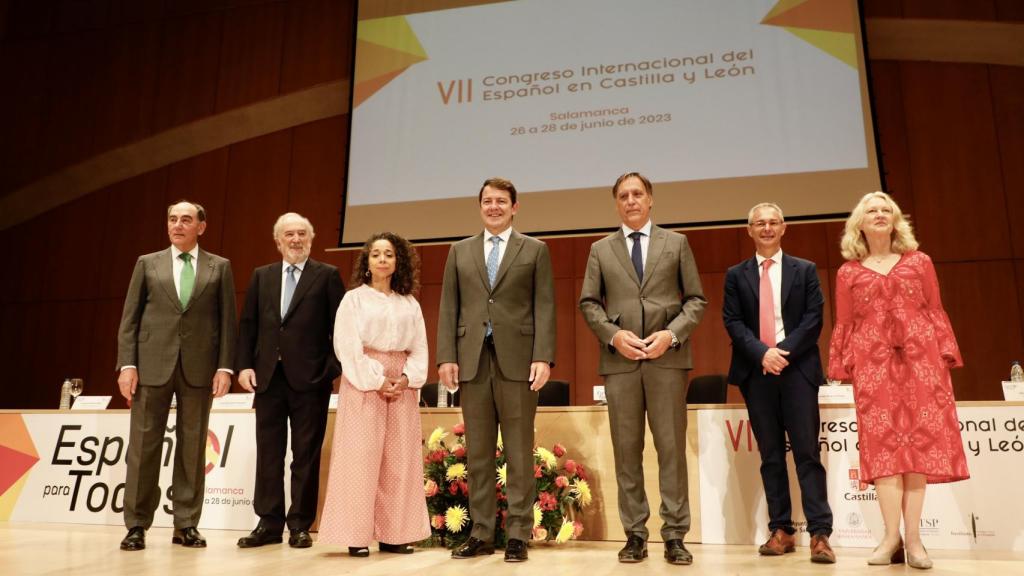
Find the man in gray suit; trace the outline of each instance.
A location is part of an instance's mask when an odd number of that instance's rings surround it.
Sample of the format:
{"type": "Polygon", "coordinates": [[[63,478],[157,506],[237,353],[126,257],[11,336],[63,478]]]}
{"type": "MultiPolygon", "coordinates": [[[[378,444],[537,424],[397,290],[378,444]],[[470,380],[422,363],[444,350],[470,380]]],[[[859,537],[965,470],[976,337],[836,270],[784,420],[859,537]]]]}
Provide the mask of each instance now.
{"type": "Polygon", "coordinates": [[[686,392],[687,372],[692,366],[689,338],[701,318],[707,302],[703,295],[699,275],[686,237],[654,226],[649,218],[653,203],[653,187],[647,178],[633,171],[619,177],[612,190],[622,224],[619,230],[592,245],[579,304],[584,317],[601,344],[599,370],[605,381],[618,488],[619,513],[628,541],[618,555],[620,562],[641,562],[647,555],[649,506],[645,494],[642,461],[646,415],[658,454],[662,525],[666,561],[675,564],[692,564],[692,556],[682,542],[690,525],[686,460],[686,392]]]}
{"type": "Polygon", "coordinates": [[[124,517],[128,533],[119,546],[123,551],[145,549],[145,530],[150,527],[161,498],[159,486],[160,458],[172,395],[177,397],[174,464],[171,495],[174,530],[171,542],[196,549],[207,545],[197,528],[204,498],[206,451],[211,396],[223,396],[230,387],[234,355],[236,311],[234,282],[229,261],[199,248],[197,239],[206,230],[206,215],[203,207],[183,200],[167,208],[167,229],[172,247],[138,258],[127,293],[118,336],[118,383],[121,394],[129,401],[131,412],[124,504],[124,517]]]}
{"type": "Polygon", "coordinates": [[[508,498],[506,562],[527,561],[527,543],[532,533],[535,484],[533,473],[534,419],[539,391],[547,382],[555,354],[555,309],[553,275],[546,243],[519,234],[510,227],[518,206],[516,189],[509,180],[494,178],[485,181],[478,196],[485,231],[451,246],[445,269],[438,321],[437,358],[440,381],[451,391],[462,385],[462,408],[465,421],[468,454],[470,513],[473,523],[470,539],[451,553],[455,559],[493,553],[496,515],[495,480],[495,451],[499,422],[508,464],[506,493],[508,498]]]}

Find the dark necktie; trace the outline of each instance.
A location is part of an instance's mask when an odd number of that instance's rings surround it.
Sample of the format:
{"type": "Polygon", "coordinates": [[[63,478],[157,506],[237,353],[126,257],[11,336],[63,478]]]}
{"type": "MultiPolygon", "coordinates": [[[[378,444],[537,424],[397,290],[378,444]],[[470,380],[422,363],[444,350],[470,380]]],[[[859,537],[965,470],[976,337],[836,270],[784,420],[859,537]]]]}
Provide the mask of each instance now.
{"type": "Polygon", "coordinates": [[[631,252],[631,259],[639,281],[642,283],[643,279],[643,261],[640,241],[643,233],[638,231],[634,231],[628,235],[633,241],[631,252]]]}

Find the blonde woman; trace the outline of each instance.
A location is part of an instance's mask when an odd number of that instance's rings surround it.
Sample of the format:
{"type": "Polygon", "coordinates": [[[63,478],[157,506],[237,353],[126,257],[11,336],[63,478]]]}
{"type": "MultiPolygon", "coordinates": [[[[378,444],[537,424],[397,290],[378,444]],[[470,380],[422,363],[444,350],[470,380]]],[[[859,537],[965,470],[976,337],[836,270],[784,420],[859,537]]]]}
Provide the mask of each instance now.
{"type": "Polygon", "coordinates": [[[847,220],[840,248],[847,262],[838,270],[836,285],[836,320],[830,347],[829,379],[853,381],[860,448],[860,480],[874,484],[885,527],[884,538],[867,562],[876,565],[906,562],[914,568],[927,569],[933,566],[920,538],[919,525],[927,484],[960,481],[969,477],[961,440],[949,370],[963,365],[949,319],[942,307],[936,275],[930,258],[919,250],[909,223],[891,197],[881,191],[864,195],[847,220]],[[901,539],[900,518],[906,531],[901,539]]]}

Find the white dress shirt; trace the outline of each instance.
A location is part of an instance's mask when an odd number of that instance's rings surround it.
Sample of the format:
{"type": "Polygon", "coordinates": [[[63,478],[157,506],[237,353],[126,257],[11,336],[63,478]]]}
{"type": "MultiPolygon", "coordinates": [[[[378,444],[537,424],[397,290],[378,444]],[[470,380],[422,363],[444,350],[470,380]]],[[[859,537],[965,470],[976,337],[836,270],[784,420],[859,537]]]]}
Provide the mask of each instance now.
{"type": "MultiPolygon", "coordinates": [[[[770,257],[773,262],[768,271],[772,289],[773,301],[773,306],[775,318],[776,336],[776,343],[782,342],[785,337],[785,331],[782,317],[781,302],[782,258],[783,253],[780,249],[777,253],[770,257]]],[[[757,262],[759,278],[764,273],[763,262],[768,259],[758,254],[754,254],[757,262]]]]}
{"type": "Polygon", "coordinates": [[[502,241],[499,244],[498,262],[499,268],[508,245],[512,229],[512,227],[509,227],[497,235],[492,234],[485,229],[484,232],[484,263],[486,264],[493,245],[491,238],[495,236],[500,237],[502,241]]]}
{"type": "MultiPolygon", "coordinates": [[[[650,235],[652,227],[652,223],[650,219],[638,231],[642,234],[639,240],[641,248],[641,253],[643,268],[646,274],[646,261],[650,239],[650,235]]],[[[632,246],[635,241],[628,236],[635,231],[623,223],[621,227],[625,238],[627,255],[632,255],[632,246]]]]}

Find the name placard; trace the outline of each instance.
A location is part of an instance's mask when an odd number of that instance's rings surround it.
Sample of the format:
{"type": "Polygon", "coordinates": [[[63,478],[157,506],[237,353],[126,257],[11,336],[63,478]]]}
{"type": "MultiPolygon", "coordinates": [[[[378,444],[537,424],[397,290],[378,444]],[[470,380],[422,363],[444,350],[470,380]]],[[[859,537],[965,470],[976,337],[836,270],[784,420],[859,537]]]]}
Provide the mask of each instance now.
{"type": "Polygon", "coordinates": [[[112,398],[110,395],[102,396],[83,396],[85,395],[75,398],[70,409],[75,410],[105,410],[108,406],[112,398]]]}
{"type": "Polygon", "coordinates": [[[255,393],[228,393],[221,397],[213,398],[212,405],[212,409],[251,409],[253,405],[255,393]]]}

